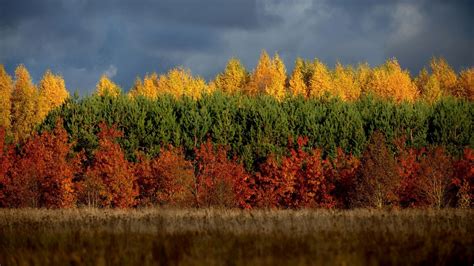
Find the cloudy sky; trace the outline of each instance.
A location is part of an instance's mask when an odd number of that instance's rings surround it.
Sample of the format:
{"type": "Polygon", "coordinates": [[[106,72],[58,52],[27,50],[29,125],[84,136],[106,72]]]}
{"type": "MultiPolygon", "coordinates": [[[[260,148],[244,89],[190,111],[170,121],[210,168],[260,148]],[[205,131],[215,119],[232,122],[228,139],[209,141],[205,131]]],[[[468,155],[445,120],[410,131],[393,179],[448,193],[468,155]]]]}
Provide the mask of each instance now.
{"type": "Polygon", "coordinates": [[[152,72],[162,73],[175,66],[189,67],[193,73],[209,79],[223,69],[228,59],[233,56],[239,57],[248,69],[253,69],[263,48],[271,54],[278,52],[285,62],[290,73],[297,55],[311,60],[316,57],[332,66],[337,60],[347,65],[365,61],[372,65],[381,64],[386,58],[395,57],[415,75],[434,56],[443,56],[458,70],[474,65],[474,0],[456,1],[427,0],[415,1],[339,0],[278,0],[134,0],[0,0],[0,64],[4,64],[8,72],[12,73],[17,64],[22,63],[26,65],[36,83],[47,68],[63,75],[70,90],[86,94],[92,91],[100,75],[106,73],[127,91],[136,77],[152,72]]]}

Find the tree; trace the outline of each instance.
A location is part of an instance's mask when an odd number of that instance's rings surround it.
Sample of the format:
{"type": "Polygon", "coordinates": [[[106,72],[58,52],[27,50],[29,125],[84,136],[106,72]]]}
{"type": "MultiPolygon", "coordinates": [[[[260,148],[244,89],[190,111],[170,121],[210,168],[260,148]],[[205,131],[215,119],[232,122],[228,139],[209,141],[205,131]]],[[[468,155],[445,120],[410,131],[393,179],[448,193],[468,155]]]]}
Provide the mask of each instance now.
{"type": "Polygon", "coordinates": [[[144,88],[143,81],[138,77],[136,77],[135,81],[132,87],[128,93],[128,95],[130,98],[134,98],[140,96],[144,96],[144,88]]]}
{"type": "Polygon", "coordinates": [[[424,148],[418,149],[406,146],[406,137],[402,137],[395,140],[397,168],[400,184],[397,193],[401,207],[415,207],[426,206],[427,202],[421,189],[421,179],[420,177],[421,161],[426,152],[424,148]]]}
{"type": "Polygon", "coordinates": [[[180,68],[174,68],[165,75],[161,75],[158,80],[157,86],[158,88],[158,94],[168,94],[172,95],[177,98],[180,98],[184,96],[190,97],[194,99],[199,99],[203,93],[210,93],[210,88],[202,78],[198,77],[193,77],[190,71],[186,69],[180,68]]]}
{"type": "Polygon", "coordinates": [[[307,87],[304,78],[303,72],[304,62],[301,58],[297,58],[295,62],[295,64],[289,83],[289,90],[291,95],[296,96],[300,96],[307,97],[307,87]]]}
{"type": "Polygon", "coordinates": [[[260,172],[256,174],[255,188],[256,186],[255,205],[263,207],[280,207],[284,208],[321,207],[330,208],[335,206],[335,201],[331,194],[335,187],[330,177],[327,173],[328,161],[321,159],[321,150],[315,149],[310,152],[303,151],[304,146],[307,145],[307,139],[299,137],[297,141],[297,149],[292,148],[292,140],[289,141],[289,155],[281,158],[281,163],[278,163],[274,155],[270,156],[265,163],[261,165],[260,172]]]}
{"type": "Polygon", "coordinates": [[[361,94],[365,94],[369,93],[369,89],[368,87],[371,75],[372,75],[372,70],[368,64],[369,63],[364,63],[358,65],[355,72],[356,80],[356,82],[361,91],[361,94]]]}
{"type": "Polygon", "coordinates": [[[430,103],[434,103],[441,99],[442,95],[443,95],[440,84],[438,80],[435,76],[431,75],[428,79],[426,83],[422,88],[422,99],[423,99],[430,103]]]}
{"type": "Polygon", "coordinates": [[[248,76],[247,72],[244,67],[241,63],[237,58],[231,58],[228,62],[224,71],[224,72],[217,75],[212,85],[226,93],[233,94],[238,92],[242,92],[247,84],[248,76]]]}
{"type": "Polygon", "coordinates": [[[333,94],[332,87],[331,75],[326,65],[317,59],[316,58],[313,64],[313,69],[311,78],[309,82],[308,93],[309,97],[315,98],[319,98],[328,94],[333,94]]]}
{"type": "Polygon", "coordinates": [[[272,62],[267,52],[264,49],[261,53],[259,60],[255,69],[251,76],[249,83],[246,89],[246,93],[249,95],[256,95],[261,94],[265,92],[267,87],[270,87],[272,84],[272,62]]]}
{"type": "Polygon", "coordinates": [[[399,103],[403,101],[414,102],[418,95],[416,85],[413,83],[407,70],[402,70],[397,60],[395,59],[390,59],[385,62],[385,64],[374,69],[369,79],[367,86],[367,91],[382,98],[392,100],[399,103]]]}
{"type": "Polygon", "coordinates": [[[440,83],[438,79],[437,79],[435,75],[430,75],[426,69],[427,68],[423,68],[415,79],[414,82],[417,87],[419,95],[421,96],[421,98],[430,103],[434,103],[438,101],[442,97],[443,93],[441,89],[440,83]]]}
{"type": "Polygon", "coordinates": [[[4,127],[0,127],[0,207],[8,207],[9,203],[8,193],[6,191],[8,185],[9,173],[13,164],[13,145],[6,145],[5,143],[6,131],[4,127]]]}
{"type": "Polygon", "coordinates": [[[439,82],[442,92],[447,95],[460,96],[457,87],[457,75],[451,67],[444,58],[439,58],[433,57],[430,63],[432,74],[439,82]]]}
{"type": "Polygon", "coordinates": [[[105,75],[102,75],[96,86],[96,91],[97,95],[102,96],[109,96],[116,97],[120,95],[121,94],[121,90],[119,86],[112,81],[104,74],[105,75]]]}
{"type": "Polygon", "coordinates": [[[273,69],[272,81],[271,86],[267,87],[266,90],[266,94],[270,95],[274,97],[279,100],[282,100],[286,95],[285,84],[286,86],[286,68],[283,61],[282,60],[276,52],[275,54],[272,63],[272,71],[273,69]]]}
{"type": "Polygon", "coordinates": [[[10,129],[11,123],[11,100],[13,88],[13,83],[12,79],[5,70],[4,66],[0,64],[0,127],[7,131],[11,130],[10,129]]]}
{"type": "Polygon", "coordinates": [[[8,205],[11,207],[38,207],[57,208],[72,207],[75,201],[75,196],[73,183],[73,179],[79,168],[79,157],[71,155],[72,144],[68,140],[68,134],[62,126],[62,121],[58,120],[56,127],[52,132],[46,131],[39,135],[35,134],[29,138],[27,140],[19,153],[15,154],[14,159],[15,163],[12,167],[6,183],[6,192],[8,196],[8,205]]]}
{"type": "Polygon", "coordinates": [[[197,202],[197,206],[214,206],[229,207],[250,208],[249,202],[251,195],[249,187],[250,177],[245,170],[242,164],[238,163],[235,159],[230,161],[227,157],[227,149],[221,146],[215,147],[209,139],[199,147],[195,149],[196,159],[195,158],[196,178],[194,194],[197,202]]]}
{"type": "Polygon", "coordinates": [[[458,81],[458,92],[459,90],[461,96],[471,101],[474,101],[474,67],[471,67],[471,68],[461,71],[458,81]]]}
{"type": "Polygon", "coordinates": [[[116,139],[123,136],[122,132],[117,130],[115,126],[109,127],[103,123],[99,125],[100,131],[98,135],[99,141],[99,147],[95,154],[92,162],[85,172],[85,178],[80,185],[80,189],[81,199],[86,203],[93,206],[127,208],[135,205],[135,197],[138,196],[138,190],[136,184],[136,178],[133,172],[133,168],[126,159],[123,151],[116,139]]]}
{"type": "Polygon", "coordinates": [[[351,200],[350,196],[354,193],[354,188],[356,187],[357,179],[357,175],[360,165],[360,161],[357,157],[350,154],[345,153],[342,148],[337,148],[335,157],[330,159],[328,165],[330,166],[325,168],[327,177],[329,180],[333,180],[334,185],[334,189],[331,193],[334,199],[336,206],[340,208],[350,208],[351,200]]]}
{"type": "Polygon", "coordinates": [[[51,110],[58,107],[63,104],[65,100],[69,97],[69,93],[66,89],[64,79],[59,75],[55,75],[49,70],[47,70],[39,84],[38,112],[39,119],[40,123],[47,115],[51,110]]]}
{"type": "Polygon", "coordinates": [[[332,87],[334,96],[340,97],[342,100],[349,101],[354,101],[360,97],[361,91],[359,86],[356,81],[354,70],[350,67],[345,67],[339,63],[337,63],[333,74],[332,87]]]}
{"type": "Polygon", "coordinates": [[[153,100],[157,98],[158,96],[158,81],[159,79],[157,74],[155,73],[150,74],[152,75],[145,75],[143,82],[138,78],[136,80],[134,85],[131,90],[130,89],[129,95],[133,97],[141,96],[146,97],[153,100]]]}
{"type": "Polygon", "coordinates": [[[361,159],[361,165],[358,178],[355,198],[357,206],[381,208],[388,205],[393,205],[397,203],[398,199],[396,194],[398,183],[399,185],[396,162],[392,154],[387,147],[385,136],[379,132],[374,132],[371,136],[367,147],[361,159]]]}
{"type": "Polygon", "coordinates": [[[185,160],[182,150],[177,148],[170,147],[161,151],[159,156],[153,159],[147,159],[144,155],[139,156],[139,161],[135,166],[135,173],[140,192],[139,195],[140,204],[145,205],[152,205],[156,204],[173,206],[190,207],[194,206],[194,197],[192,193],[194,186],[194,169],[192,163],[185,160]]]}
{"type": "Polygon", "coordinates": [[[440,208],[446,205],[448,189],[452,182],[453,174],[453,163],[450,157],[447,155],[442,147],[436,147],[429,150],[426,155],[422,160],[420,166],[420,188],[429,205],[436,208],[440,208]]]}
{"type": "Polygon", "coordinates": [[[31,78],[28,71],[24,65],[19,65],[15,71],[15,84],[12,96],[12,110],[11,114],[12,118],[12,131],[15,141],[21,141],[27,138],[32,131],[38,120],[37,109],[38,95],[36,87],[32,84],[31,78]]]}
{"type": "Polygon", "coordinates": [[[457,206],[463,208],[468,208],[473,206],[474,200],[474,150],[469,148],[465,148],[462,156],[454,165],[454,176],[453,183],[457,189],[457,206]]]}

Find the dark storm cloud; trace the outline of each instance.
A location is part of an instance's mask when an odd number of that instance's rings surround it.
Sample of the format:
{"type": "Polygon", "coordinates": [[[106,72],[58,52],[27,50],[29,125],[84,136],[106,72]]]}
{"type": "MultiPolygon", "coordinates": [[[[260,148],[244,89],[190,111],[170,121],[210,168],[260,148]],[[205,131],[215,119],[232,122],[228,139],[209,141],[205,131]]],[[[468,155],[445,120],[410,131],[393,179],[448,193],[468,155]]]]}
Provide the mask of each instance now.
{"type": "Polygon", "coordinates": [[[11,74],[17,64],[24,63],[37,81],[48,67],[64,75],[68,86],[71,90],[78,89],[83,93],[90,92],[101,74],[106,73],[127,89],[136,77],[152,71],[163,72],[174,66],[180,65],[191,68],[194,73],[210,78],[223,68],[229,57],[238,56],[249,69],[253,68],[262,49],[266,49],[270,53],[279,52],[290,71],[296,56],[311,58],[317,57],[331,65],[337,61],[353,64],[365,60],[374,66],[393,56],[397,57],[403,66],[416,73],[433,55],[443,55],[457,69],[474,65],[473,1],[379,1],[371,0],[351,1],[321,1],[300,0],[290,1],[236,0],[167,0],[163,1],[141,0],[134,1],[54,0],[15,0],[0,0],[0,60],[11,74]]]}

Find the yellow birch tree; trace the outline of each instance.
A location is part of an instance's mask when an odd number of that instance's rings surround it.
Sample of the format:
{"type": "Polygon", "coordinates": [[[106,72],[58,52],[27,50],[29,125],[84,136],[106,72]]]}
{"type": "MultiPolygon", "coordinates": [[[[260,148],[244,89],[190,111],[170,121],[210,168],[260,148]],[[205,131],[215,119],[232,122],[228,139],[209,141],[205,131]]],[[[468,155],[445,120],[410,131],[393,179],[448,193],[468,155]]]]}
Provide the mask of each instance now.
{"type": "Polygon", "coordinates": [[[64,79],[59,75],[55,75],[49,70],[47,70],[39,84],[38,112],[39,119],[40,123],[47,115],[51,110],[55,108],[60,106],[70,96],[66,88],[64,79]]]}
{"type": "Polygon", "coordinates": [[[311,78],[309,82],[309,90],[308,95],[312,98],[319,98],[327,94],[331,94],[332,86],[331,74],[326,65],[319,60],[315,58],[313,65],[313,69],[311,78]]]}
{"type": "Polygon", "coordinates": [[[439,58],[433,57],[430,63],[431,71],[434,76],[438,79],[442,92],[447,95],[460,96],[457,90],[457,76],[455,72],[447,62],[444,58],[439,58]]]}
{"type": "Polygon", "coordinates": [[[36,88],[32,82],[29,72],[24,65],[19,65],[15,71],[15,83],[13,93],[12,92],[11,127],[15,141],[21,141],[27,138],[31,133],[35,126],[38,119],[37,111],[38,93],[36,88]]]}
{"type": "Polygon", "coordinates": [[[246,85],[248,78],[247,72],[245,68],[237,58],[231,58],[228,62],[223,73],[218,74],[215,79],[210,85],[210,86],[215,88],[221,90],[226,93],[233,94],[238,92],[242,92],[246,85]]]}
{"type": "Polygon", "coordinates": [[[471,67],[471,68],[461,71],[458,81],[458,87],[460,92],[462,96],[463,97],[472,101],[474,100],[474,67],[471,67]]]}
{"type": "Polygon", "coordinates": [[[119,86],[112,81],[105,74],[103,75],[102,75],[96,86],[96,91],[97,95],[102,96],[106,96],[106,95],[110,96],[115,97],[119,96],[121,94],[121,90],[119,86]]]}
{"type": "Polygon", "coordinates": [[[3,65],[0,65],[0,127],[3,127],[8,133],[11,125],[11,99],[13,88],[13,83],[12,78],[8,74],[5,69],[3,65]]]}
{"type": "Polygon", "coordinates": [[[307,97],[307,87],[304,78],[303,72],[304,62],[301,58],[297,58],[295,62],[295,64],[289,83],[289,90],[292,96],[299,96],[307,97]]]}

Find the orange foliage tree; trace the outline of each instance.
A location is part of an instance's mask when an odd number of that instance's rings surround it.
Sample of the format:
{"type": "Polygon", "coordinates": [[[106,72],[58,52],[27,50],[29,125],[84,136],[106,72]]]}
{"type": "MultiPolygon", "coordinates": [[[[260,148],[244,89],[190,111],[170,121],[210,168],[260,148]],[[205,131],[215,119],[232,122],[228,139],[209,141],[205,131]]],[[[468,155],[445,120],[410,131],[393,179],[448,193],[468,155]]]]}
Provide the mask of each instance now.
{"type": "Polygon", "coordinates": [[[68,142],[68,134],[62,126],[62,121],[58,120],[56,127],[52,132],[44,132],[40,135],[34,135],[28,139],[19,152],[15,154],[13,159],[15,163],[13,164],[6,182],[5,190],[8,195],[8,205],[14,207],[41,207],[54,208],[71,207],[75,202],[75,198],[73,182],[74,175],[78,170],[78,156],[71,156],[71,150],[72,144],[68,142]]]}
{"type": "Polygon", "coordinates": [[[458,191],[457,205],[462,208],[472,207],[474,200],[474,149],[466,148],[461,159],[454,163],[454,176],[453,183],[458,191]]]}
{"type": "MultiPolygon", "coordinates": [[[[260,166],[260,171],[256,176],[255,184],[256,188],[255,194],[255,205],[262,207],[277,207],[290,208],[313,207],[333,207],[335,202],[331,194],[335,187],[332,181],[326,173],[326,169],[328,166],[328,161],[321,159],[321,151],[316,149],[309,153],[302,149],[307,143],[307,139],[302,138],[298,138],[296,149],[289,147],[289,156],[284,156],[279,164],[274,156],[270,156],[264,164],[260,166]]],[[[292,140],[290,140],[288,145],[292,146],[292,140]]]]}
{"type": "Polygon", "coordinates": [[[100,123],[99,141],[99,148],[95,153],[91,165],[87,167],[84,178],[79,185],[80,190],[81,200],[88,205],[103,207],[110,207],[127,208],[135,205],[135,197],[138,196],[138,190],[136,184],[136,178],[131,165],[126,159],[123,151],[116,139],[123,136],[122,132],[117,130],[115,126],[109,127],[104,123],[100,123]]]}
{"type": "Polygon", "coordinates": [[[418,149],[406,147],[406,138],[403,137],[396,140],[395,142],[397,150],[397,154],[396,158],[397,164],[397,170],[400,182],[397,193],[399,198],[399,202],[402,207],[418,207],[425,206],[428,204],[421,189],[420,175],[422,158],[426,155],[426,151],[424,148],[418,149]]]}
{"type": "Polygon", "coordinates": [[[177,148],[170,147],[163,150],[158,157],[151,160],[142,155],[139,156],[139,160],[135,165],[135,172],[139,189],[139,203],[142,205],[152,205],[156,204],[186,207],[192,207],[194,198],[192,192],[194,184],[194,169],[192,163],[185,160],[182,150],[177,148]]]}
{"type": "Polygon", "coordinates": [[[245,170],[242,164],[238,163],[236,159],[230,160],[227,156],[227,149],[222,146],[214,147],[211,141],[209,140],[195,150],[196,159],[195,157],[196,178],[194,192],[197,206],[214,206],[229,207],[250,208],[249,200],[251,196],[251,192],[249,188],[250,176],[245,170]]]}
{"type": "Polygon", "coordinates": [[[336,156],[330,160],[330,164],[327,168],[327,173],[329,180],[333,180],[335,186],[332,194],[336,203],[336,206],[340,208],[348,208],[351,203],[351,196],[354,192],[356,181],[357,173],[360,166],[360,160],[356,157],[351,154],[346,154],[340,147],[336,151],[336,156]]]}

